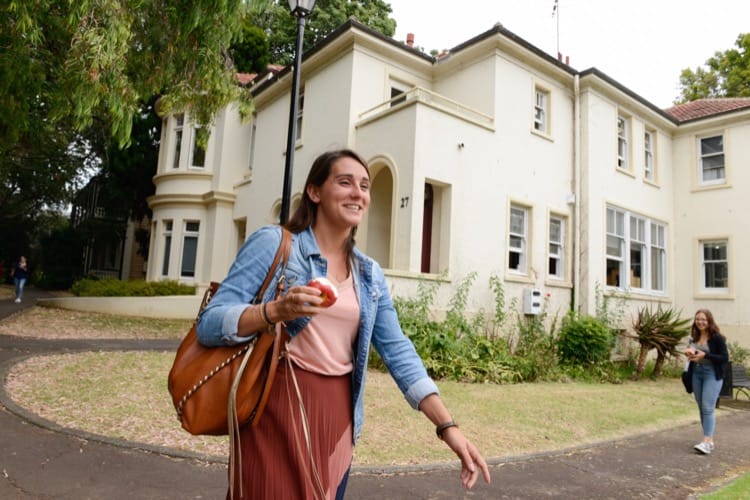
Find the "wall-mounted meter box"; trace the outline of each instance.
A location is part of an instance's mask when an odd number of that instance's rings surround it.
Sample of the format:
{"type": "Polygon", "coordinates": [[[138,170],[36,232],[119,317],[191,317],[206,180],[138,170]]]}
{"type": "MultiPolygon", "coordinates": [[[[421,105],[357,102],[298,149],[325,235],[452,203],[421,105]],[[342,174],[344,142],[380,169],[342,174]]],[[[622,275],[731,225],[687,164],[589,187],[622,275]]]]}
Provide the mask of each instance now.
{"type": "Polygon", "coordinates": [[[542,305],[542,297],[541,290],[534,288],[526,288],[523,293],[523,313],[527,315],[538,315],[541,313],[542,305]]]}

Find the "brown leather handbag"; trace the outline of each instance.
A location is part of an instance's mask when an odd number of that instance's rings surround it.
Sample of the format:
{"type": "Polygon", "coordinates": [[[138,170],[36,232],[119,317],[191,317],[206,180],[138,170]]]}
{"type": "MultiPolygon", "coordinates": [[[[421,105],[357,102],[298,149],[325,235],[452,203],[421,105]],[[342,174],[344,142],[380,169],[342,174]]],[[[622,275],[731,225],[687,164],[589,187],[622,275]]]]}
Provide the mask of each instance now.
{"type": "MultiPolygon", "coordinates": [[[[250,423],[255,425],[264,411],[279,359],[287,339],[286,332],[281,323],[256,333],[254,339],[241,345],[214,347],[204,347],[197,339],[196,327],[198,319],[197,316],[190,330],[179,346],[168,379],[168,389],[171,395],[178,419],[185,430],[194,435],[226,435],[236,431],[239,426],[250,423]]],[[[282,273],[277,285],[276,298],[283,290],[285,281],[283,276],[291,249],[291,233],[282,227],[282,240],[273,262],[253,304],[260,303],[278,266],[282,265],[282,273]]],[[[205,294],[198,313],[198,317],[220,285],[213,281],[205,294]]]]}

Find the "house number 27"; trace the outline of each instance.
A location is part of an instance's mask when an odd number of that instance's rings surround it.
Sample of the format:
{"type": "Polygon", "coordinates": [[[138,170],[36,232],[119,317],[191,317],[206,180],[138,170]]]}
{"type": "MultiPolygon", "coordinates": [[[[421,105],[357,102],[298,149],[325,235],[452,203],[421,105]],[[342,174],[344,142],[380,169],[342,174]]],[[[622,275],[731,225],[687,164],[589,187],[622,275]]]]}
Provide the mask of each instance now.
{"type": "Polygon", "coordinates": [[[409,201],[409,197],[408,196],[406,197],[402,197],[401,200],[401,208],[406,208],[408,205],[409,201]]]}

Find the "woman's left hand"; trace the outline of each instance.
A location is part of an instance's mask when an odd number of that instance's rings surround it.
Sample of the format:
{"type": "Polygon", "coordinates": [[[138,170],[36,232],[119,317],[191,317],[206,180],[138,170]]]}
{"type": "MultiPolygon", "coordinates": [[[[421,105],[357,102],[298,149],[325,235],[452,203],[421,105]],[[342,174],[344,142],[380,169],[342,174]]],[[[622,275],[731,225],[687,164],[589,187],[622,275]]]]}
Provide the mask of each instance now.
{"type": "Polygon", "coordinates": [[[491,481],[489,470],[485,460],[475,446],[466,438],[458,427],[452,427],[443,431],[443,439],[459,458],[462,464],[462,468],[460,477],[463,485],[466,489],[471,489],[479,477],[480,470],[484,478],[485,482],[489,484],[491,481]]]}

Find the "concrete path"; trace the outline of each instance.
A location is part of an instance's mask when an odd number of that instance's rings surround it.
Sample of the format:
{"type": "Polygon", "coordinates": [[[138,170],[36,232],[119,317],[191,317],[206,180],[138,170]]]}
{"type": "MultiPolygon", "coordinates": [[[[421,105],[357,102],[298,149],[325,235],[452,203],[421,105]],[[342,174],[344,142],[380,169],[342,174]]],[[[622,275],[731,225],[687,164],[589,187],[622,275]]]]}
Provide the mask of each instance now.
{"type": "MultiPolygon", "coordinates": [[[[750,411],[730,409],[722,411],[717,427],[717,451],[709,456],[697,455],[691,448],[700,432],[697,423],[668,430],[584,447],[528,456],[509,456],[492,459],[492,485],[479,484],[470,492],[464,491],[459,484],[457,466],[419,466],[410,468],[354,469],[347,493],[349,499],[530,499],[549,498],[574,499],[693,498],[697,492],[710,490],[750,469],[750,411]]],[[[223,463],[209,462],[164,448],[151,447],[63,429],[17,406],[0,386],[0,499],[223,499],[226,493],[226,468],[223,463]]],[[[4,381],[8,367],[24,357],[41,353],[87,350],[175,349],[177,341],[63,341],[0,336],[0,371],[4,381]]],[[[0,319],[32,304],[45,293],[29,288],[23,304],[0,300],[0,319]]]]}

